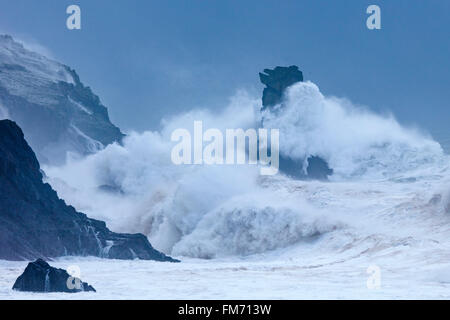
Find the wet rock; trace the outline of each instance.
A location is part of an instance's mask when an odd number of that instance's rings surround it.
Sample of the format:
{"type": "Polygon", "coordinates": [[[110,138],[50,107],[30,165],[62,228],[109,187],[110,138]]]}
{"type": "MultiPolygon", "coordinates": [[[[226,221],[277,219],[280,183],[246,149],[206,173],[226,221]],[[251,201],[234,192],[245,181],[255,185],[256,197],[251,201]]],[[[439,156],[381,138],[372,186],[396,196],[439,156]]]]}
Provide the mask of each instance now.
{"type": "Polygon", "coordinates": [[[96,292],[96,290],[90,285],[68,274],[66,270],[51,267],[48,263],[41,259],[38,259],[34,262],[29,263],[22,275],[18,277],[13,287],[14,290],[30,292],[64,292],[68,293],[85,292],[96,292]]]}

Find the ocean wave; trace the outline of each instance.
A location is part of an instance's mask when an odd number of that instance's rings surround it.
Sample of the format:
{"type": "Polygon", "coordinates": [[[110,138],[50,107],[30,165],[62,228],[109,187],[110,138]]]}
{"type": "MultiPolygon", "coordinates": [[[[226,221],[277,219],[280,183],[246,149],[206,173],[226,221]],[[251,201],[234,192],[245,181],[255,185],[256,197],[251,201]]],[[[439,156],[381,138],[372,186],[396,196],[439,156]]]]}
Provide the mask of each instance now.
{"type": "MultiPolygon", "coordinates": [[[[245,255],[277,249],[312,240],[344,226],[336,217],[336,210],[326,211],[327,203],[340,201],[331,193],[312,206],[305,198],[305,193],[276,192],[280,189],[269,177],[264,183],[255,165],[177,166],[170,161],[171,148],[170,135],[174,129],[185,128],[192,131],[193,120],[202,120],[204,128],[252,128],[262,120],[265,127],[280,129],[280,149],[283,154],[298,160],[310,155],[321,156],[335,170],[331,180],[351,180],[356,194],[360,185],[365,185],[373,178],[393,178],[410,170],[436,165],[444,156],[441,147],[429,137],[415,130],[403,128],[393,117],[376,115],[366,109],[353,106],[348,100],[324,97],[315,84],[308,82],[294,85],[288,91],[283,104],[259,117],[260,101],[242,92],[235,96],[219,114],[206,110],[194,110],[162,122],[163,128],[158,132],[129,133],[122,145],[113,144],[91,156],[70,158],[62,167],[44,167],[49,182],[68,203],[95,218],[104,219],[112,230],[123,232],[141,232],[147,235],[155,248],[171,254],[208,258],[224,255],[245,255]]],[[[307,188],[316,182],[305,182],[292,188],[307,188]]],[[[282,188],[287,188],[290,180],[285,178],[282,188]]]]}
{"type": "Polygon", "coordinates": [[[382,178],[417,168],[423,165],[435,162],[442,158],[443,151],[440,145],[427,135],[416,130],[403,127],[391,115],[383,116],[373,113],[366,108],[354,106],[349,100],[332,97],[325,97],[313,82],[300,82],[288,88],[283,103],[273,110],[266,110],[263,115],[263,122],[265,127],[280,129],[280,150],[281,154],[297,160],[305,159],[311,156],[318,156],[326,160],[334,172],[333,179],[341,180],[365,177],[374,178],[382,178]]]}
{"type": "Polygon", "coordinates": [[[290,203],[286,202],[280,203],[280,199],[274,197],[272,193],[264,196],[260,193],[231,199],[226,203],[203,216],[192,232],[182,238],[174,247],[172,251],[175,255],[203,258],[214,258],[226,256],[243,256],[283,248],[298,243],[311,241],[323,234],[344,226],[339,222],[332,222],[305,203],[290,203]]]}

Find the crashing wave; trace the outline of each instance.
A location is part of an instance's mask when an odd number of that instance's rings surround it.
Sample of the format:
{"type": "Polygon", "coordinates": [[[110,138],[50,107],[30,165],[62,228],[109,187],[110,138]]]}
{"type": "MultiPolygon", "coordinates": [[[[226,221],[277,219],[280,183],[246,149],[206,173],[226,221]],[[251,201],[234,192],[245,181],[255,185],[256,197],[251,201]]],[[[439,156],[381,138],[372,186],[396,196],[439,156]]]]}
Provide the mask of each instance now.
{"type": "Polygon", "coordinates": [[[306,204],[296,206],[279,203],[269,195],[262,200],[261,195],[248,196],[232,199],[222,206],[206,214],[191,233],[181,239],[174,247],[172,251],[175,255],[188,256],[203,258],[215,258],[223,256],[236,255],[242,256],[264,252],[289,246],[297,243],[311,241],[323,234],[332,231],[341,226],[338,222],[331,222],[323,216],[317,214],[306,204]]]}
{"type": "MultiPolygon", "coordinates": [[[[240,92],[220,114],[202,110],[195,110],[164,121],[161,132],[130,133],[123,141],[123,145],[113,144],[93,155],[80,159],[72,159],[64,167],[44,167],[52,185],[66,201],[92,216],[106,221],[112,230],[128,232],[141,232],[147,235],[154,246],[166,253],[196,257],[209,258],[225,255],[247,255],[282,248],[318,237],[343,226],[333,218],[333,212],[323,213],[320,209],[322,202],[313,208],[305,201],[295,200],[288,194],[273,194],[278,189],[269,178],[263,187],[258,168],[250,165],[222,166],[174,166],[170,159],[171,148],[170,133],[177,128],[192,128],[193,120],[202,120],[204,128],[252,128],[259,122],[260,101],[240,92]],[[116,193],[104,190],[121,190],[116,193]]],[[[373,178],[392,178],[424,166],[431,166],[444,155],[438,143],[416,131],[403,128],[393,117],[383,117],[352,105],[349,101],[323,96],[315,84],[308,82],[293,85],[288,91],[282,109],[278,106],[263,114],[265,127],[280,128],[280,151],[292,157],[319,156],[327,161],[334,171],[331,180],[367,181],[373,178]]],[[[323,201],[336,201],[330,193],[323,201]]]]}
{"type": "Polygon", "coordinates": [[[318,156],[327,161],[334,174],[333,179],[343,179],[363,177],[388,177],[393,174],[414,169],[428,163],[433,163],[442,157],[443,151],[439,144],[420,132],[402,127],[392,116],[380,116],[365,109],[356,107],[347,100],[323,96],[318,87],[312,82],[300,82],[292,86],[287,90],[284,102],[272,111],[268,109],[263,112],[264,127],[280,128],[280,153],[295,159],[303,159],[313,156],[318,156]]]}

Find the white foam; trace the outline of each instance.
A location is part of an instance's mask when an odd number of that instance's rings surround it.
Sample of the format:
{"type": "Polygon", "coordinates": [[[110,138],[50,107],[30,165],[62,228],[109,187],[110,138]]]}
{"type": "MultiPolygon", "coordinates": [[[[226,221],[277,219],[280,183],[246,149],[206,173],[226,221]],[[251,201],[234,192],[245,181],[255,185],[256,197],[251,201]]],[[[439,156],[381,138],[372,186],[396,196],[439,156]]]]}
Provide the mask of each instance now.
{"type": "Polygon", "coordinates": [[[396,173],[414,169],[442,158],[443,151],[439,144],[426,135],[415,130],[404,128],[391,116],[381,116],[373,113],[366,109],[354,106],[349,100],[323,96],[316,85],[310,82],[302,82],[292,86],[287,90],[285,101],[274,111],[266,110],[263,116],[264,126],[270,128],[280,128],[280,150],[281,154],[300,160],[312,156],[319,156],[326,160],[334,171],[334,179],[347,179],[353,177],[359,178],[364,175],[372,177],[386,177],[396,173]]]}
{"type": "Polygon", "coordinates": [[[6,106],[5,108],[0,102],[0,120],[9,119],[9,112],[7,108],[6,110],[6,106]]]}
{"type": "Polygon", "coordinates": [[[323,243],[328,248],[369,248],[405,242],[409,235],[416,233],[418,238],[425,237],[436,228],[429,229],[421,219],[428,218],[434,207],[425,207],[443,176],[448,176],[448,169],[443,169],[448,163],[439,145],[425,135],[413,130],[403,128],[391,117],[383,117],[351,105],[348,101],[324,97],[313,83],[302,83],[293,86],[288,92],[283,113],[271,112],[264,113],[264,126],[281,129],[280,145],[282,152],[298,159],[308,155],[317,155],[326,159],[335,171],[332,183],[306,182],[295,182],[283,177],[260,177],[257,166],[174,166],[170,160],[171,148],[170,135],[173,129],[182,128],[192,130],[194,120],[202,120],[205,128],[252,128],[259,123],[260,100],[241,92],[219,114],[204,110],[195,110],[164,121],[160,132],[131,133],[123,140],[123,145],[113,144],[95,154],[82,159],[70,159],[64,167],[44,167],[52,185],[66,201],[92,217],[105,220],[114,231],[145,233],[156,248],[170,254],[208,258],[262,253],[297,245],[305,245],[315,239],[329,239],[323,243]],[[418,219],[406,229],[404,220],[418,219]],[[376,241],[360,241],[366,239],[384,239],[381,243],[376,241]]]}

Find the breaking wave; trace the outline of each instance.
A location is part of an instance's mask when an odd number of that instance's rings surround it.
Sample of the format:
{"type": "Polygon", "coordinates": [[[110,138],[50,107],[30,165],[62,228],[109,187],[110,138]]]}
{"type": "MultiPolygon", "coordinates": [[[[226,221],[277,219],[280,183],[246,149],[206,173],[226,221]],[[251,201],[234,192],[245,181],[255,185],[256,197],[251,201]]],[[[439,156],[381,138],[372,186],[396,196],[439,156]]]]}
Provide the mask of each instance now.
{"type": "Polygon", "coordinates": [[[314,83],[306,82],[293,85],[287,91],[284,103],[273,111],[267,111],[262,115],[265,127],[280,128],[280,153],[295,159],[304,159],[310,156],[318,156],[326,160],[334,171],[334,179],[345,179],[364,176],[377,177],[387,177],[393,174],[413,169],[440,159],[443,152],[441,146],[426,135],[415,130],[402,127],[392,116],[382,116],[375,114],[364,108],[353,106],[350,101],[333,97],[324,97],[314,83]]]}
{"type": "Polygon", "coordinates": [[[259,194],[242,196],[231,199],[226,203],[206,214],[193,231],[181,239],[174,247],[172,253],[176,255],[189,256],[204,258],[212,258],[225,255],[248,255],[286,247],[301,242],[307,242],[325,233],[330,232],[342,226],[340,222],[332,222],[305,203],[294,202],[288,203],[280,203],[280,199],[274,197],[272,193],[265,196],[259,194]]]}
{"type": "Polygon", "coordinates": [[[7,109],[1,104],[1,101],[0,104],[0,120],[9,119],[9,113],[7,109]]]}
{"type": "MultiPolygon", "coordinates": [[[[226,108],[219,114],[206,110],[196,110],[162,121],[162,128],[159,132],[129,133],[121,145],[113,143],[95,154],[84,158],[69,156],[66,165],[59,167],[43,167],[50,183],[66,201],[92,217],[105,220],[111,229],[117,231],[145,233],[156,248],[170,254],[204,258],[260,253],[316,239],[324,234],[347,227],[336,210],[329,211],[325,202],[313,204],[289,190],[289,179],[280,177],[261,177],[257,167],[251,165],[227,166],[174,166],[170,157],[173,144],[169,141],[171,132],[178,128],[193,129],[193,120],[202,120],[204,129],[253,128],[262,120],[265,127],[280,128],[280,152],[294,159],[302,159],[310,155],[319,156],[326,160],[334,171],[333,180],[369,181],[374,178],[385,178],[436,164],[444,156],[441,147],[430,138],[414,130],[404,128],[391,116],[383,117],[353,105],[347,100],[324,97],[312,82],[295,84],[288,90],[284,103],[271,112],[260,115],[260,101],[242,91],[234,97],[226,108]]],[[[316,182],[304,182],[299,188],[307,188],[316,182]]],[[[328,194],[323,201],[338,201],[328,194]]]]}

